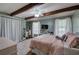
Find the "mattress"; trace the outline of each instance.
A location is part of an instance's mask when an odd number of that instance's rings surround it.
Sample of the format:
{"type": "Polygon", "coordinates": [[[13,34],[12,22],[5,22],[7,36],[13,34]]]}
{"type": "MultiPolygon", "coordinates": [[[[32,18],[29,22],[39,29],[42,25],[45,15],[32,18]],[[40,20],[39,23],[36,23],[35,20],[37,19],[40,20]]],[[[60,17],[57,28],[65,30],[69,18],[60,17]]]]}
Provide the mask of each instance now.
{"type": "Polygon", "coordinates": [[[17,48],[16,43],[11,40],[6,39],[1,37],[0,40],[0,55],[8,55],[13,54],[17,54],[17,48]]]}

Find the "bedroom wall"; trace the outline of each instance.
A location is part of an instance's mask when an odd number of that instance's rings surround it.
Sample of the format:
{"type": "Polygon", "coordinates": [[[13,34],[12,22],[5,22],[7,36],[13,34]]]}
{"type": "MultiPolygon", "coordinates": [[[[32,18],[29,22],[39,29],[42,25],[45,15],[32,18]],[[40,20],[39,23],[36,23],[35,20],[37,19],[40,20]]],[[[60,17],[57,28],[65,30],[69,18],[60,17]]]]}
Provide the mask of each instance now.
{"type": "Polygon", "coordinates": [[[76,11],[72,17],[73,25],[73,33],[75,33],[79,35],[79,10],[77,11],[76,11]]]}
{"type": "Polygon", "coordinates": [[[48,30],[46,31],[53,32],[54,30],[54,20],[52,19],[44,19],[46,20],[41,20],[40,22],[40,26],[43,25],[48,25],[48,30]]]}

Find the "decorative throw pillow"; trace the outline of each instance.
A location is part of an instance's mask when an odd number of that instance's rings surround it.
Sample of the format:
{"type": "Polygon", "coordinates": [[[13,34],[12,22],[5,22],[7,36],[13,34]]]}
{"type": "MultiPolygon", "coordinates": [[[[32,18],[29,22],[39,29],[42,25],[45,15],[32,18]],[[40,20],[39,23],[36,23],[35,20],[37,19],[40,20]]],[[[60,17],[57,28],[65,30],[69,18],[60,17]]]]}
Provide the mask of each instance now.
{"type": "Polygon", "coordinates": [[[74,39],[71,43],[70,47],[78,48],[76,47],[79,46],[79,41],[78,43],[79,37],[77,37],[75,38],[74,39]]]}
{"type": "Polygon", "coordinates": [[[63,37],[56,36],[56,38],[62,41],[65,41],[66,43],[66,41],[68,37],[68,36],[64,34],[64,35],[61,36],[63,37]]]}
{"type": "Polygon", "coordinates": [[[68,37],[68,36],[64,34],[62,37],[62,40],[66,42],[66,41],[68,37]]]}
{"type": "Polygon", "coordinates": [[[57,39],[63,41],[61,37],[57,36],[56,37],[57,39]]]}

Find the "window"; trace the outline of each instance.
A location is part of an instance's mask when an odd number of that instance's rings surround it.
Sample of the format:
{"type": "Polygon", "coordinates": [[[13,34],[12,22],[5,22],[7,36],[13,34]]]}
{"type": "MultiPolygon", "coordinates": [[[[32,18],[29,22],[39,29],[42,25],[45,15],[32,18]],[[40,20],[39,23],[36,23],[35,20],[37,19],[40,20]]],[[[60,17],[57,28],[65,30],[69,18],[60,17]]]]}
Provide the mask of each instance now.
{"type": "Polygon", "coordinates": [[[55,22],[55,34],[59,36],[61,36],[65,33],[66,29],[66,20],[62,19],[56,19],[55,22]]]}
{"type": "Polygon", "coordinates": [[[39,35],[40,33],[40,22],[33,22],[32,29],[33,35],[34,37],[34,33],[35,34],[39,35]]]}
{"type": "Polygon", "coordinates": [[[60,19],[56,19],[55,22],[55,35],[61,36],[66,33],[68,32],[72,32],[72,29],[71,18],[67,17],[68,18],[60,19]]]}

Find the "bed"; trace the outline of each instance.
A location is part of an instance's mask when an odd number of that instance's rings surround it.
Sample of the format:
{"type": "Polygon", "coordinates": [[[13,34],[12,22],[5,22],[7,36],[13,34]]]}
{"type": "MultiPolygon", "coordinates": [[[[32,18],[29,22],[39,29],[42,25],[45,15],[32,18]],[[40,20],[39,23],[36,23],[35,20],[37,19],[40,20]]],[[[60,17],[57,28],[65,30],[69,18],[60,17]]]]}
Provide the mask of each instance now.
{"type": "Polygon", "coordinates": [[[50,54],[57,55],[79,55],[79,49],[74,46],[77,46],[79,44],[78,39],[79,41],[79,37],[75,36],[77,35],[72,34],[68,34],[68,37],[65,43],[63,40],[63,42],[59,40],[55,41],[51,47],[51,48],[50,52],[51,50],[50,54]]]}
{"type": "Polygon", "coordinates": [[[51,46],[56,40],[55,36],[50,34],[44,34],[42,35],[31,39],[31,43],[30,48],[33,49],[35,48],[40,50],[47,54],[51,53],[50,52],[51,46]]]}
{"type": "MultiPolygon", "coordinates": [[[[37,49],[47,54],[60,55],[64,55],[66,51],[66,54],[73,54],[75,53],[70,53],[69,50],[71,49],[72,51],[73,47],[77,44],[76,42],[79,38],[76,38],[76,36],[72,34],[69,34],[67,39],[66,42],[62,41],[58,39],[53,35],[48,34],[44,34],[44,35],[39,36],[31,39],[31,45],[30,46],[31,50],[29,51],[35,50],[33,49],[37,49]]],[[[74,49],[73,51],[76,53],[76,51],[74,49]]],[[[79,50],[78,49],[78,51],[79,51],[79,50]]],[[[77,52],[77,54],[78,54],[78,53],[77,52]]]]}
{"type": "Polygon", "coordinates": [[[0,55],[13,55],[17,54],[17,48],[16,43],[11,40],[10,40],[0,37],[0,55]]]}

